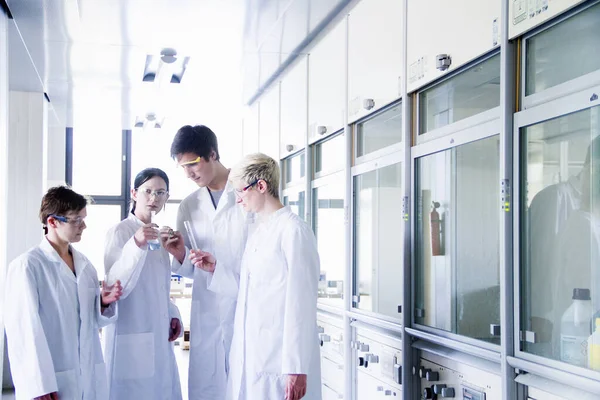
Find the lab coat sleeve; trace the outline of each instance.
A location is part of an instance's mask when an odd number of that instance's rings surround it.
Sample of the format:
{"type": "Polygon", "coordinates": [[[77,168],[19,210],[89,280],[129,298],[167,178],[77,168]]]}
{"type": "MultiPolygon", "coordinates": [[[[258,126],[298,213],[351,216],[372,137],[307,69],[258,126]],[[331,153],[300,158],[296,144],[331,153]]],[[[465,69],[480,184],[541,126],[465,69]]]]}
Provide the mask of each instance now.
{"type": "Polygon", "coordinates": [[[20,398],[35,398],[58,390],[52,358],[39,314],[39,300],[36,280],[25,258],[13,262],[9,268],[5,296],[5,325],[12,376],[20,398]]]}
{"type": "Polygon", "coordinates": [[[226,264],[220,264],[218,260],[214,273],[208,277],[207,282],[208,290],[223,295],[237,299],[239,288],[239,275],[229,268],[226,264]]]}
{"type": "MultiPolygon", "coordinates": [[[[237,299],[239,291],[240,279],[239,273],[230,265],[221,259],[217,259],[217,264],[214,273],[209,276],[207,280],[209,290],[216,293],[237,299]]],[[[242,249],[244,249],[249,233],[249,227],[252,222],[254,217],[247,213],[245,213],[243,223],[244,223],[243,232],[243,245],[242,249]]],[[[243,255],[239,254],[236,262],[240,262],[239,258],[243,255]]],[[[234,257],[237,255],[231,255],[234,257]]]]}
{"type": "Polygon", "coordinates": [[[100,292],[97,293],[95,303],[96,301],[97,316],[97,320],[98,328],[102,328],[111,324],[115,323],[118,317],[118,301],[110,304],[103,312],[101,306],[101,301],[100,292]]]}
{"type": "Polygon", "coordinates": [[[282,366],[282,374],[307,374],[313,353],[312,349],[316,344],[317,339],[316,332],[318,282],[320,265],[315,236],[308,227],[298,226],[288,230],[282,237],[282,249],[286,260],[288,271],[286,293],[283,335],[282,366]]]}
{"type": "Polygon", "coordinates": [[[169,313],[170,319],[174,318],[179,320],[182,328],[180,333],[178,337],[182,337],[184,329],[183,328],[184,326],[182,318],[178,308],[175,303],[171,300],[169,302],[169,313]]]}
{"type": "Polygon", "coordinates": [[[179,263],[175,257],[172,258],[172,263],[171,268],[172,272],[187,278],[192,279],[194,278],[194,267],[191,263],[190,258],[189,260],[190,252],[186,246],[186,252],[183,264],[179,263]]]}
{"type": "Polygon", "coordinates": [[[135,287],[138,281],[146,259],[147,251],[138,247],[133,236],[129,237],[118,225],[107,233],[104,258],[107,278],[107,284],[112,285],[119,279],[123,288],[121,299],[126,299],[135,287]]]}

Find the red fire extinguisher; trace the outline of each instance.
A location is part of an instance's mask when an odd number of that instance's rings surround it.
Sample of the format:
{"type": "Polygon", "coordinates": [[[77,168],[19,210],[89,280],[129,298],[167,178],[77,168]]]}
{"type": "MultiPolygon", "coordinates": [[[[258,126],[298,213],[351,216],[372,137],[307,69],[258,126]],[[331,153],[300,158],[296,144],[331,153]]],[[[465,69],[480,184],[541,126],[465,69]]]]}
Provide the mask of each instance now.
{"type": "Polygon", "coordinates": [[[432,256],[438,256],[443,255],[442,238],[442,231],[441,224],[442,222],[439,214],[437,210],[440,206],[440,203],[433,201],[433,209],[430,214],[431,237],[432,247],[432,256]]]}

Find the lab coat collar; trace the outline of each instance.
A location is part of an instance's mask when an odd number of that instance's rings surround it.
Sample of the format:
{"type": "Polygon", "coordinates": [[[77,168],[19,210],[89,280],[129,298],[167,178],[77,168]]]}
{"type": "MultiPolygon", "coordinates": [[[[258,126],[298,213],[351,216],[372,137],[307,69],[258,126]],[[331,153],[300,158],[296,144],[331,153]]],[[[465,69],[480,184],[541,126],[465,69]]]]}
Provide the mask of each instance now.
{"type": "Polygon", "coordinates": [[[44,236],[39,246],[42,251],[47,259],[52,262],[57,263],[62,263],[63,261],[62,259],[50,243],[46,236],[44,236]]]}
{"type": "Polygon", "coordinates": [[[127,219],[132,221],[133,222],[137,225],[139,226],[143,226],[144,224],[145,223],[141,220],[134,214],[130,212],[127,218],[127,219]]]}
{"type": "Polygon", "coordinates": [[[228,180],[222,194],[221,199],[226,198],[226,201],[219,201],[219,203],[217,207],[217,213],[221,212],[221,210],[226,209],[233,205],[235,206],[236,202],[236,200],[234,190],[232,183],[228,180]]]}
{"type": "Polygon", "coordinates": [[[269,223],[273,221],[279,217],[281,215],[291,212],[291,208],[289,206],[285,206],[280,209],[270,214],[269,215],[259,219],[259,221],[261,221],[264,223],[269,223]]]}
{"type": "MultiPolygon", "coordinates": [[[[61,265],[68,272],[70,277],[75,280],[77,279],[73,274],[70,269],[54,248],[53,248],[48,239],[44,236],[39,246],[42,251],[44,255],[50,262],[61,265]]],[[[73,258],[77,277],[79,277],[88,264],[86,260],[81,253],[80,253],[71,245],[69,245],[69,250],[71,251],[73,258]]]]}
{"type": "Polygon", "coordinates": [[[227,209],[233,204],[235,207],[236,202],[234,190],[233,186],[229,180],[228,180],[222,194],[216,209],[214,208],[211,197],[208,187],[203,187],[199,189],[197,198],[200,204],[201,210],[211,217],[211,219],[214,219],[216,215],[227,209]],[[222,201],[224,197],[227,201],[222,201]]]}

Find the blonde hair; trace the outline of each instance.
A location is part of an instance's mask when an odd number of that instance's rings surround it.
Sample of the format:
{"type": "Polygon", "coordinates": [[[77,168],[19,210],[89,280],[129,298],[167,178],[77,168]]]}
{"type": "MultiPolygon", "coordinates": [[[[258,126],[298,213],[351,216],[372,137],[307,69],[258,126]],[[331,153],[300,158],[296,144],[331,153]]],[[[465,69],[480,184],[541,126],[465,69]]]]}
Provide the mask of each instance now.
{"type": "Polygon", "coordinates": [[[279,185],[280,173],[278,163],[272,158],[262,153],[254,153],[245,156],[238,164],[231,169],[229,176],[229,180],[235,185],[244,186],[259,180],[264,180],[267,184],[268,193],[273,197],[279,199],[279,185]]]}

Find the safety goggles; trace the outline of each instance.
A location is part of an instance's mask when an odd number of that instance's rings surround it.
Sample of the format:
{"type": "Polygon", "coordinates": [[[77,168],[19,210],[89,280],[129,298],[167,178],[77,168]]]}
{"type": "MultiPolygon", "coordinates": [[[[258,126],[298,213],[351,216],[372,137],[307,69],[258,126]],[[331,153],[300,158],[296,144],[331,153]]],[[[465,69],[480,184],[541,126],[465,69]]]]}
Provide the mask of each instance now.
{"type": "Polygon", "coordinates": [[[196,165],[200,162],[201,158],[199,155],[196,159],[188,161],[181,163],[177,164],[181,167],[184,168],[192,167],[196,165]]]}
{"type": "Polygon", "coordinates": [[[68,223],[76,227],[80,227],[84,222],[84,218],[80,217],[71,218],[69,217],[62,216],[51,214],[50,213],[49,217],[52,217],[57,220],[64,223],[68,223]]]}

